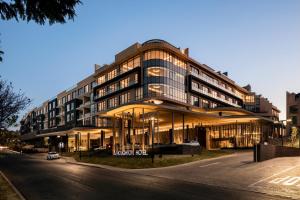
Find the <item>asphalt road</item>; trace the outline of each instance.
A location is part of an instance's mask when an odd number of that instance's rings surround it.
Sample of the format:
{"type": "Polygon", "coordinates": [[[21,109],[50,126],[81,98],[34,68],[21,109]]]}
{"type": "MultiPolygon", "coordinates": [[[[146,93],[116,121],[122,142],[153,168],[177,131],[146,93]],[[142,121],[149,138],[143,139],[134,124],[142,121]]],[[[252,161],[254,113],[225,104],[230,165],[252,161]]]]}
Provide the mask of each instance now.
{"type": "Polygon", "coordinates": [[[28,157],[23,155],[10,155],[6,156],[0,155],[0,169],[12,182],[28,200],[53,199],[60,199],[64,200],[73,199],[131,199],[218,199],[283,199],[279,197],[249,191],[219,187],[199,183],[154,176],[152,175],[140,174],[141,171],[137,172],[125,172],[110,170],[67,163],[63,160],[49,161],[28,157]]]}
{"type": "Polygon", "coordinates": [[[135,170],[135,173],[170,179],[216,186],[228,188],[232,189],[252,191],[296,199],[300,199],[300,157],[290,157],[278,158],[258,163],[252,162],[253,158],[253,153],[251,152],[235,153],[229,157],[225,157],[211,160],[205,160],[198,162],[188,164],[184,166],[176,166],[167,168],[140,170],[135,170]]]}

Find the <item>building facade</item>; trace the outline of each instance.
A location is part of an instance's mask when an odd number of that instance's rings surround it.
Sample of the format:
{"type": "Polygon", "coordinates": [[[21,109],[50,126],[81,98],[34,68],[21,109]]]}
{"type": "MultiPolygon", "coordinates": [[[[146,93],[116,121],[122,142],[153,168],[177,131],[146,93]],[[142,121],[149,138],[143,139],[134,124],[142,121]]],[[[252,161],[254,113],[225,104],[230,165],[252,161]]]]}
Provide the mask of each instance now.
{"type": "Polygon", "coordinates": [[[290,133],[291,133],[291,131],[292,127],[297,128],[299,131],[300,129],[300,93],[296,94],[297,93],[292,93],[286,92],[286,117],[288,122],[287,123],[287,132],[290,133]]]}
{"type": "Polygon", "coordinates": [[[210,148],[250,147],[259,142],[278,135],[279,127],[273,122],[278,121],[278,115],[280,111],[265,98],[252,92],[249,88],[240,86],[228,77],[227,73],[218,72],[206,65],[198,62],[190,57],[188,49],[180,49],[165,41],[156,39],[147,41],[142,44],[136,43],[119,53],[115,55],[115,60],[112,64],[102,66],[96,65],[94,74],[82,81],[72,88],[61,93],[46,102],[41,106],[28,113],[21,122],[21,132],[24,139],[30,140],[36,138],[47,138],[50,143],[52,138],[54,146],[57,145],[57,135],[65,144],[67,151],[87,150],[97,146],[112,148],[113,153],[129,150],[147,150],[153,145],[170,145],[188,143],[192,141],[198,141],[203,147],[210,148]],[[41,115],[45,117],[37,117],[41,115]]]}

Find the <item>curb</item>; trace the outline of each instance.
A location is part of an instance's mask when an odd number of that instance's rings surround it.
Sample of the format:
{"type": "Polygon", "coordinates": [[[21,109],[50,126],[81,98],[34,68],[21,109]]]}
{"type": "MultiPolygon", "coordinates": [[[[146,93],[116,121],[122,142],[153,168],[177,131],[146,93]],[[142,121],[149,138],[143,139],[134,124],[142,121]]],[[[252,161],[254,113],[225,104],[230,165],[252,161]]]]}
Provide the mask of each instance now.
{"type": "Polygon", "coordinates": [[[4,174],[1,170],[0,173],[0,174],[10,186],[21,200],[26,200],[26,199],[19,191],[11,182],[4,174]]]}

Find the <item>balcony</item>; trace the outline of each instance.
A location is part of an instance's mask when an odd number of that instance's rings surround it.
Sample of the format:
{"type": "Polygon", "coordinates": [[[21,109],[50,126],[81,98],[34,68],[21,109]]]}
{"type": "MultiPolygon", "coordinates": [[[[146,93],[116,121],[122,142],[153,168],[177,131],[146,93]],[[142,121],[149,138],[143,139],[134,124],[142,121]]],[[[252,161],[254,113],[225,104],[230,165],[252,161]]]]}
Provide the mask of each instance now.
{"type": "Polygon", "coordinates": [[[200,74],[197,74],[193,72],[191,72],[192,75],[216,87],[223,90],[223,91],[227,91],[226,92],[231,94],[238,98],[243,99],[243,96],[242,95],[235,92],[221,85],[215,80],[208,79],[208,78],[200,74]]]}
{"type": "Polygon", "coordinates": [[[119,69],[115,76],[110,79],[106,78],[103,82],[99,83],[96,83],[93,87],[94,89],[99,88],[105,85],[107,85],[113,82],[115,82],[115,81],[127,76],[128,75],[136,71],[140,71],[141,67],[139,66],[137,66],[127,71],[120,71],[119,69]]]}
{"type": "Polygon", "coordinates": [[[129,83],[127,86],[123,87],[119,87],[119,86],[115,88],[117,89],[113,90],[107,90],[104,94],[100,95],[98,95],[98,94],[94,96],[94,101],[95,99],[104,98],[106,96],[107,96],[114,93],[119,92],[123,90],[127,89],[134,85],[138,83],[138,80],[134,81],[129,82],[129,83]]]}
{"type": "Polygon", "coordinates": [[[241,106],[237,104],[227,100],[219,97],[210,93],[199,88],[192,87],[192,91],[193,90],[197,92],[205,95],[217,100],[233,106],[236,107],[241,107],[241,106]]]}

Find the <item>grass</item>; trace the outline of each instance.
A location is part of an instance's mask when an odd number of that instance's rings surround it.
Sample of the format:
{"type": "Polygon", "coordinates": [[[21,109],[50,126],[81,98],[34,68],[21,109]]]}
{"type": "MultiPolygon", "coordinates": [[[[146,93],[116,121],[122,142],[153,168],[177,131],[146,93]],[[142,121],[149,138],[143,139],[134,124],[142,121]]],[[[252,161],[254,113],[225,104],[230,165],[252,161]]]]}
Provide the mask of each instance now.
{"type": "Polygon", "coordinates": [[[151,157],[125,157],[107,156],[103,157],[97,156],[89,156],[85,155],[80,158],[78,154],[64,154],[67,156],[71,156],[75,158],[75,160],[81,162],[97,164],[113,166],[123,168],[134,169],[149,168],[153,168],[170,166],[187,163],[200,160],[222,156],[231,154],[233,151],[216,150],[212,151],[204,150],[199,154],[195,154],[194,156],[188,155],[163,155],[162,158],[155,157],[153,164],[151,157]]]}
{"type": "Polygon", "coordinates": [[[10,186],[7,182],[1,175],[0,173],[0,200],[20,200],[19,196],[18,196],[15,192],[10,186]]]}

